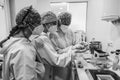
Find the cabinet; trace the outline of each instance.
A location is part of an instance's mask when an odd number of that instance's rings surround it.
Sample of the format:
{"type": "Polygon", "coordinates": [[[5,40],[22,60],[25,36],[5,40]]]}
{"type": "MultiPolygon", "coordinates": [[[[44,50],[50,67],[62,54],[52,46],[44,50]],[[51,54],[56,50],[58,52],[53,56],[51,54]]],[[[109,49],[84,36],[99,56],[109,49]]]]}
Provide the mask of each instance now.
{"type": "Polygon", "coordinates": [[[120,3],[120,0],[103,0],[103,11],[102,20],[109,21],[113,21],[119,18],[120,16],[120,7],[119,9],[120,5],[119,7],[120,3]]]}

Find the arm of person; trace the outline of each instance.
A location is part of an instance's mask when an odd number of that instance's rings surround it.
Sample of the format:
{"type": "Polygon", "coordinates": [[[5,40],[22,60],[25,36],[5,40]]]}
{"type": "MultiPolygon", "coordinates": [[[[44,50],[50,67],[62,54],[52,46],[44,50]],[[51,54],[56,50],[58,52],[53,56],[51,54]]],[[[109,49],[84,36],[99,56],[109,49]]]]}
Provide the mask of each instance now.
{"type": "Polygon", "coordinates": [[[44,61],[44,58],[47,62],[48,63],[51,65],[54,65],[64,67],[71,61],[71,56],[72,52],[71,48],[73,47],[69,47],[69,50],[68,51],[61,54],[57,54],[59,53],[54,49],[53,45],[50,44],[48,39],[44,38],[43,40],[41,37],[38,38],[33,41],[33,43],[37,50],[39,54],[44,61]],[[40,46],[43,45],[42,47],[40,46]],[[49,42],[46,42],[47,41],[49,42]]]}
{"type": "Polygon", "coordinates": [[[57,48],[57,52],[60,54],[67,53],[72,46],[68,46],[70,47],[67,47],[63,49],[57,48]]]}
{"type": "MultiPolygon", "coordinates": [[[[59,54],[66,53],[69,49],[71,46],[69,46],[63,49],[64,48],[57,47],[59,46],[58,42],[59,44],[58,38],[59,40],[58,36],[60,36],[56,33],[50,33],[49,37],[55,49],[58,53],[59,54]]],[[[70,31],[70,33],[71,33],[71,32],[70,31]]],[[[72,36],[73,36],[73,35],[72,34],[72,36]]]]}
{"type": "Polygon", "coordinates": [[[36,63],[35,62],[35,53],[31,50],[27,48],[26,48],[16,51],[16,53],[12,55],[10,63],[11,68],[13,72],[14,77],[15,75],[15,80],[36,80],[36,76],[35,67],[36,63]]]}
{"type": "Polygon", "coordinates": [[[59,48],[57,42],[58,44],[58,37],[57,33],[51,33],[50,32],[49,37],[53,45],[55,50],[57,51],[61,48],[59,48]]]}
{"type": "Polygon", "coordinates": [[[64,67],[71,61],[72,50],[70,49],[73,47],[69,48],[69,49],[67,53],[59,54],[57,52],[54,48],[49,46],[46,44],[44,44],[44,49],[48,52],[46,53],[50,58],[50,59],[53,63],[53,65],[64,67]]]}

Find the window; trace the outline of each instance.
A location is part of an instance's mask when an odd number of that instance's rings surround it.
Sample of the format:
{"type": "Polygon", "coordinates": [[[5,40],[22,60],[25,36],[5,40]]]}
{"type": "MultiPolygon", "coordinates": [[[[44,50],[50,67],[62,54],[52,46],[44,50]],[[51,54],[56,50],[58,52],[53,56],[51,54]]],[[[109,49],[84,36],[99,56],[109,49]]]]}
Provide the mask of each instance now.
{"type": "Polygon", "coordinates": [[[72,15],[72,20],[70,28],[74,31],[78,30],[82,30],[82,31],[86,32],[86,21],[87,7],[87,2],[52,2],[51,4],[51,8],[53,12],[57,15],[61,12],[67,11],[71,13],[72,15]]]}

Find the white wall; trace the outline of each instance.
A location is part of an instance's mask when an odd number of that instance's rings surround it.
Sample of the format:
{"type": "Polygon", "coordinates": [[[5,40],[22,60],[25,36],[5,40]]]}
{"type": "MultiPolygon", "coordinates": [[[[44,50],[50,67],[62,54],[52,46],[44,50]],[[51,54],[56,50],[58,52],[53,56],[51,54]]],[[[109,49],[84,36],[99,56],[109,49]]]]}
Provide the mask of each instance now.
{"type": "Polygon", "coordinates": [[[5,18],[5,14],[4,10],[5,12],[4,8],[0,7],[0,41],[4,39],[7,35],[6,23],[5,18]]]}
{"type": "Polygon", "coordinates": [[[41,15],[43,13],[51,10],[50,5],[50,0],[37,0],[37,9],[41,15]]]}
{"type": "Polygon", "coordinates": [[[108,21],[113,20],[114,20],[120,16],[118,16],[119,14],[119,0],[104,0],[104,3],[103,8],[104,6],[103,11],[103,19],[108,21]],[[106,17],[107,17],[107,18],[106,19],[106,17]]]}
{"type": "Polygon", "coordinates": [[[41,14],[45,12],[50,10],[50,1],[48,0],[15,0],[15,11],[17,14],[19,10],[27,6],[28,6],[32,5],[34,9],[35,7],[36,11],[37,9],[40,14],[41,14]]]}
{"type": "Polygon", "coordinates": [[[97,40],[104,41],[103,38],[104,40],[103,35],[106,36],[108,35],[104,33],[106,33],[106,29],[110,28],[105,26],[108,24],[102,21],[101,21],[103,6],[103,0],[90,0],[88,3],[88,11],[87,15],[88,13],[87,18],[87,35],[88,41],[92,40],[92,38],[95,38],[97,40]]]}
{"type": "Polygon", "coordinates": [[[120,48],[120,43],[119,45],[120,41],[120,25],[114,25],[110,22],[102,21],[101,18],[103,14],[103,8],[104,0],[89,0],[88,4],[88,8],[87,23],[87,37],[88,41],[91,41],[92,38],[96,38],[94,39],[101,41],[103,44],[103,49],[106,50],[107,48],[107,44],[111,42],[113,42],[113,48],[118,49],[116,48],[120,48]]]}
{"type": "Polygon", "coordinates": [[[50,2],[70,2],[81,1],[90,1],[88,0],[50,0],[50,2]]]}
{"type": "Polygon", "coordinates": [[[35,9],[36,5],[36,0],[15,0],[15,12],[16,14],[23,8],[27,6],[28,6],[32,5],[35,9]]]}
{"type": "Polygon", "coordinates": [[[79,30],[84,30],[82,31],[86,32],[86,16],[87,12],[86,14],[87,10],[87,3],[69,3],[69,11],[72,15],[72,19],[70,28],[74,31],[79,30]]]}

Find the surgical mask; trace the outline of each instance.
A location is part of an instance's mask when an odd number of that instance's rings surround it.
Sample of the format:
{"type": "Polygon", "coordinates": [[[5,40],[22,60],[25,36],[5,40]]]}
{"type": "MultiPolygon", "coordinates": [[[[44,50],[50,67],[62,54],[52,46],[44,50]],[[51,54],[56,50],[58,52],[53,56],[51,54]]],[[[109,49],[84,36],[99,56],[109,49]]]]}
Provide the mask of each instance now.
{"type": "Polygon", "coordinates": [[[40,35],[44,30],[44,29],[43,25],[40,25],[33,30],[33,34],[38,35],[40,35]]]}
{"type": "Polygon", "coordinates": [[[45,28],[50,32],[56,32],[57,30],[57,22],[55,20],[54,22],[43,24],[47,27],[45,28]]]}
{"type": "Polygon", "coordinates": [[[57,25],[52,25],[54,26],[49,27],[48,31],[51,32],[56,32],[57,30],[57,25]]]}
{"type": "Polygon", "coordinates": [[[68,31],[68,27],[70,26],[62,25],[61,24],[60,28],[64,34],[65,33],[68,31]]]}

